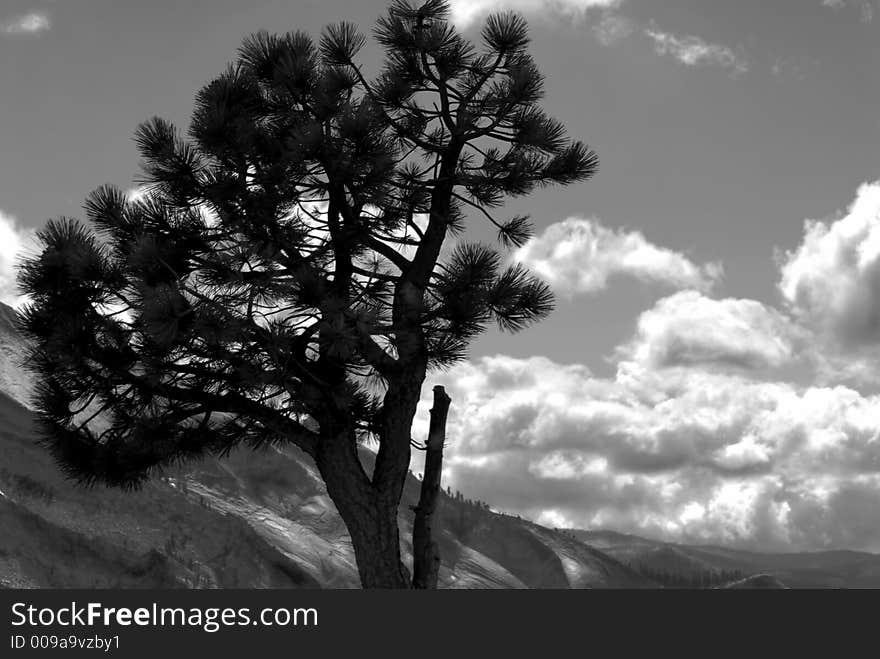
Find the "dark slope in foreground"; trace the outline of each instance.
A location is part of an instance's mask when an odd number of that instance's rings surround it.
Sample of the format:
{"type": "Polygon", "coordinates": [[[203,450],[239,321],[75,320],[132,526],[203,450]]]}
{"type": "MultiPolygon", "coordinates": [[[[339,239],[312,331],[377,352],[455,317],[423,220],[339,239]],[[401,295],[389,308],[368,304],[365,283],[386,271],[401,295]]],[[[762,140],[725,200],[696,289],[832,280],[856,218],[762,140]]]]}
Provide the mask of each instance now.
{"type": "MultiPolygon", "coordinates": [[[[344,527],[307,457],[295,449],[257,453],[237,452],[225,461],[207,460],[188,468],[166,473],[136,492],[80,487],[64,479],[30,432],[31,413],[0,393],[0,529],[0,586],[26,587],[358,587],[352,550],[344,527]]],[[[474,588],[554,588],[636,587],[652,585],[620,562],[565,535],[513,517],[500,515],[444,497],[439,511],[443,565],[441,580],[445,587],[474,588]]],[[[407,485],[401,518],[405,549],[411,529],[411,511],[420,483],[413,477],[407,485]]]]}
{"type": "MultiPolygon", "coordinates": [[[[37,445],[31,412],[26,407],[30,385],[28,374],[16,363],[24,347],[13,325],[13,312],[0,304],[0,582],[0,587],[217,587],[262,588],[357,587],[359,583],[349,537],[310,459],[296,448],[258,452],[238,451],[223,461],[210,459],[162,474],[137,492],[79,487],[64,478],[45,450],[37,445]]],[[[561,533],[443,495],[438,511],[442,555],[441,584],[453,588],[588,588],[652,586],[651,582],[611,557],[561,533]]],[[[420,483],[412,476],[408,479],[401,508],[401,535],[408,555],[413,506],[417,501],[420,483]]],[[[365,466],[369,469],[373,454],[363,451],[365,466]]]]}

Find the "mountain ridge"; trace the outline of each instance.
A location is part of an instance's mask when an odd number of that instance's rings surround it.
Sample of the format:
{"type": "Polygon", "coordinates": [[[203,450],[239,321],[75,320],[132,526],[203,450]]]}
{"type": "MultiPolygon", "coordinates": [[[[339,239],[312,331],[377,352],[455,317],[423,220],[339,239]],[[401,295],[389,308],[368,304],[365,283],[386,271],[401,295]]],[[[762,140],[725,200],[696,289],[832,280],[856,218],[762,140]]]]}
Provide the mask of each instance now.
{"type": "Polygon", "coordinates": [[[655,575],[659,572],[691,578],[707,573],[739,572],[741,576],[734,581],[745,581],[754,577],[767,576],[764,580],[755,579],[753,583],[767,587],[776,582],[792,588],[880,588],[880,554],[842,549],[795,552],[761,552],[710,545],[692,545],[665,542],[634,535],[602,530],[567,530],[571,534],[586,543],[594,543],[606,553],[642,572],[655,575]]]}
{"type": "MultiPolygon", "coordinates": [[[[210,458],[163,471],[134,493],[95,486],[88,490],[69,481],[36,440],[33,414],[28,406],[33,385],[20,360],[26,346],[16,329],[15,311],[0,302],[0,516],[0,587],[249,588],[358,588],[359,582],[349,536],[309,457],[294,447],[234,451],[225,459],[210,458]]],[[[708,573],[738,577],[711,587],[827,587],[880,586],[880,556],[855,552],[829,552],[811,561],[802,554],[760,554],[718,547],[678,545],[616,532],[552,529],[443,492],[436,515],[441,557],[440,586],[444,588],[644,588],[673,587],[708,573]]],[[[410,473],[405,485],[400,510],[402,549],[406,562],[411,560],[412,507],[418,501],[420,482],[410,473]]],[[[375,454],[362,448],[361,456],[368,471],[375,454]]]]}

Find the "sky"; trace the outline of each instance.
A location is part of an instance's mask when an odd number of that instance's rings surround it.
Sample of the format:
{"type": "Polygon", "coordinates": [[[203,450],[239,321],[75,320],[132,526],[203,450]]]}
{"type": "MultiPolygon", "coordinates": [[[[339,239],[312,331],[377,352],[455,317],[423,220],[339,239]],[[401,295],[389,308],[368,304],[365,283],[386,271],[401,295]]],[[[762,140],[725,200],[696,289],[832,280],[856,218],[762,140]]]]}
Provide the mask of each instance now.
{"type": "MultiPolygon", "coordinates": [[[[444,482],[495,507],[554,526],[608,528],[671,540],[776,550],[843,548],[880,550],[880,288],[880,1],[867,0],[452,0],[453,21],[475,40],[489,11],[520,11],[531,25],[531,51],[548,81],[544,108],[599,153],[600,173],[588,183],[542,190],[507,204],[504,214],[530,213],[538,230],[534,241],[508,256],[541,274],[557,294],[557,309],[547,321],[514,336],[492,331],[474,343],[469,361],[430,376],[425,388],[444,383],[452,396],[444,482]]],[[[348,19],[368,30],[384,9],[384,0],[152,0],[3,0],[0,17],[0,297],[15,304],[13,260],[32,245],[32,231],[54,216],[80,216],[83,197],[104,182],[130,189],[139,170],[132,134],[138,123],[157,114],[186,127],[194,93],[233,59],[240,40],[257,29],[318,31],[328,23],[348,19]]],[[[373,44],[362,54],[368,70],[377,70],[382,52],[373,44]]],[[[491,234],[475,216],[467,235],[485,241],[491,234]]],[[[430,402],[421,403],[415,436],[424,431],[430,402]]]]}

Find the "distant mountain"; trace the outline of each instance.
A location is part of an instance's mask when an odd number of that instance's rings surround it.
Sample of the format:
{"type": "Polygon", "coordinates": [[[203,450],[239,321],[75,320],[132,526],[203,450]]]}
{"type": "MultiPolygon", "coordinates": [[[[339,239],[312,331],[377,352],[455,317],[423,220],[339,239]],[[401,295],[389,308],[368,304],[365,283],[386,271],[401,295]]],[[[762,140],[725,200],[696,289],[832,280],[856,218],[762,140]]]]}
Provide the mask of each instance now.
{"type": "MultiPolygon", "coordinates": [[[[65,479],[45,450],[37,445],[29,405],[30,379],[18,362],[25,346],[14,327],[14,311],[0,305],[0,533],[0,587],[84,587],[279,588],[359,587],[350,538],[309,458],[296,448],[237,451],[225,460],[207,459],[184,468],[168,470],[135,493],[99,488],[84,489],[65,479]]],[[[656,584],[612,557],[569,536],[511,516],[496,514],[480,504],[444,495],[438,508],[439,538],[442,556],[441,585],[447,588],[616,588],[651,587],[656,584]]],[[[406,484],[400,515],[404,552],[408,555],[414,507],[421,483],[411,475],[406,484]]],[[[372,468],[373,454],[365,449],[362,454],[367,470],[372,468]]]]}
{"type": "Polygon", "coordinates": [[[739,576],[731,582],[748,584],[728,587],[778,587],[767,584],[776,583],[783,587],[800,588],[880,588],[880,554],[843,550],[790,553],[763,553],[712,546],[696,546],[662,542],[603,530],[595,531],[569,531],[572,536],[600,549],[643,574],[681,576],[685,580],[707,574],[739,576]]]}

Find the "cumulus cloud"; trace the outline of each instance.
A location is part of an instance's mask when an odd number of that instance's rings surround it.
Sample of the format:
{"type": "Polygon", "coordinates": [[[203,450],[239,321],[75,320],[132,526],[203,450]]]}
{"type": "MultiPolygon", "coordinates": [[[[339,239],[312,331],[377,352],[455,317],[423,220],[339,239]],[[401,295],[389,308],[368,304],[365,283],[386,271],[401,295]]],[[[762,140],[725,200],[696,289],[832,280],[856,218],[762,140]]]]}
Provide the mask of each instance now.
{"type": "Polygon", "coordinates": [[[17,306],[26,299],[18,293],[16,281],[17,272],[15,268],[19,258],[33,247],[34,230],[21,227],[13,217],[0,211],[0,265],[0,301],[12,306],[17,306]]]}
{"type": "Polygon", "coordinates": [[[699,37],[690,35],[678,35],[668,32],[661,31],[652,26],[644,29],[644,34],[654,42],[656,52],[660,55],[668,55],[688,66],[697,66],[714,65],[729,69],[736,73],[745,73],[748,69],[748,64],[744,57],[726,46],[708,42],[699,37]]]}
{"type": "Polygon", "coordinates": [[[642,365],[654,368],[677,366],[702,366],[751,370],[779,368],[793,362],[805,338],[804,332],[782,313],[755,300],[730,298],[718,300],[709,298],[696,291],[683,291],[658,301],[653,308],[642,313],[638,318],[636,334],[633,340],[619,349],[619,354],[642,365]]]}
{"type": "Polygon", "coordinates": [[[0,23],[0,32],[10,35],[21,34],[33,34],[45,31],[50,28],[50,22],[47,14],[38,12],[30,13],[15,17],[7,21],[0,23]]]}
{"type": "Polygon", "coordinates": [[[861,186],[853,203],[841,218],[830,222],[806,220],[802,243],[795,249],[779,255],[781,276],[779,288],[786,302],[799,319],[820,331],[823,335],[845,349],[880,345],[880,182],[861,186]]]}
{"type": "MultiPolygon", "coordinates": [[[[767,550],[810,550],[836,547],[880,551],[880,395],[844,384],[874,372],[880,355],[880,183],[863,184],[851,206],[833,220],[806,222],[801,245],[778,256],[782,308],[740,298],[713,299],[693,281],[702,270],[704,283],[717,279],[676,252],[650,245],[641,235],[606,229],[594,221],[570,220],[553,226],[516,255],[559,288],[568,292],[601,290],[616,273],[672,284],[682,289],[661,299],[638,316],[633,336],[615,350],[616,370],[612,377],[599,377],[582,365],[557,363],[545,358],[484,357],[435,376],[452,394],[447,475],[452,486],[503,509],[558,526],[609,528],[681,542],[711,543],[767,550]],[[785,381],[784,374],[805,365],[819,370],[808,386],[785,381]]],[[[419,407],[419,425],[426,431],[428,400],[419,407]]]]}
{"type": "Polygon", "coordinates": [[[550,226],[515,253],[514,258],[530,268],[549,283],[555,290],[565,295],[596,292],[606,288],[611,277],[624,276],[677,289],[691,288],[703,291],[709,290],[722,277],[722,266],[718,263],[696,264],[681,253],[650,243],[641,232],[603,227],[596,219],[570,218],[550,226]]]}
{"type": "Polygon", "coordinates": [[[506,10],[512,10],[526,14],[541,15],[549,14],[566,17],[581,15],[590,10],[597,9],[605,10],[615,8],[621,5],[624,0],[452,0],[451,5],[453,21],[461,28],[466,28],[481,18],[491,13],[506,10]]]}
{"type": "MultiPolygon", "coordinates": [[[[635,361],[622,361],[614,378],[597,378],[584,366],[559,364],[542,357],[521,359],[495,355],[464,364],[432,379],[446,384],[452,398],[444,476],[452,486],[502,509],[561,526],[604,527],[685,542],[709,542],[764,549],[814,549],[837,546],[880,550],[880,533],[866,524],[863,515],[880,496],[880,396],[866,397],[847,387],[794,387],[785,383],[754,380],[740,374],[711,372],[693,368],[648,368],[635,361]]],[[[426,430],[429,400],[420,403],[417,432],[426,430]]]]}
{"type": "MultiPolygon", "coordinates": [[[[633,336],[616,349],[616,374],[601,378],[582,365],[557,363],[545,358],[484,357],[435,376],[452,393],[447,474],[452,486],[501,508],[556,526],[608,528],[681,542],[710,543],[766,550],[810,550],[839,547],[880,552],[880,397],[840,383],[874,371],[880,354],[880,183],[862,185],[851,208],[832,221],[806,221],[802,243],[796,249],[778,255],[783,308],[775,308],[752,299],[711,298],[702,290],[682,290],[661,299],[638,316],[633,336]],[[783,380],[781,372],[794,365],[818,367],[818,378],[805,387],[783,380]]],[[[621,267],[628,235],[577,220],[555,225],[520,257],[548,279],[570,291],[603,289],[611,274],[626,273],[648,279],[680,282],[682,278],[656,276],[670,268],[648,268],[649,278],[621,267]]],[[[669,262],[681,263],[682,256],[651,245],[647,253],[659,250],[669,262]]],[[[420,404],[418,423],[426,429],[428,402],[420,404]]],[[[676,272],[694,272],[697,266],[686,268],[671,268],[676,272]]]]}
{"type": "Polygon", "coordinates": [[[776,252],[780,275],[778,287],[787,309],[802,326],[814,334],[815,338],[811,357],[819,382],[840,382],[874,390],[880,385],[880,373],[876,367],[880,356],[880,182],[862,184],[849,208],[834,218],[823,221],[809,220],[805,221],[802,241],[794,250],[776,252]]]}

